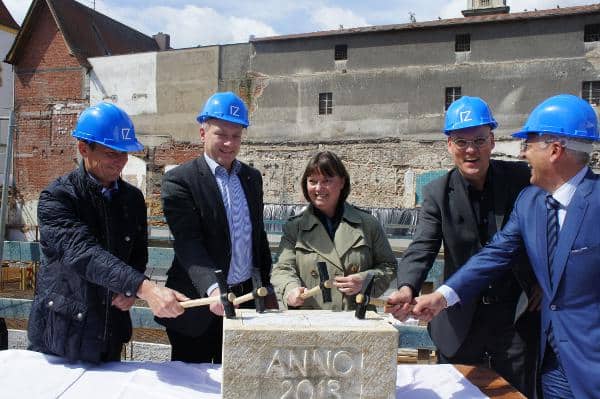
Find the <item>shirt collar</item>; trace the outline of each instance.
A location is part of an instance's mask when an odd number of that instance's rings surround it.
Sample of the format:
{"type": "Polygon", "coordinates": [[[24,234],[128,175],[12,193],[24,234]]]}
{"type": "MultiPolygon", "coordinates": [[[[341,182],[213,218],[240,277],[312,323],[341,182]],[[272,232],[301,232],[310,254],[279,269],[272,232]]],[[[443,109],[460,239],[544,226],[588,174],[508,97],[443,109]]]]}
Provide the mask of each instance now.
{"type": "Polygon", "coordinates": [[[106,187],[101,184],[92,174],[86,171],[88,177],[95,183],[102,187],[101,189],[101,193],[103,194],[108,190],[114,191],[118,191],[119,187],[118,186],[118,180],[113,181],[110,185],[109,187],[106,187]]]}
{"type": "MultiPolygon", "coordinates": [[[[226,170],[223,166],[219,164],[209,156],[205,153],[203,154],[204,158],[212,173],[214,175],[216,174],[216,170],[220,167],[226,171],[226,170]]],[[[232,173],[234,174],[238,174],[241,168],[241,162],[239,162],[236,158],[233,162],[232,173]]]]}
{"type": "Polygon", "coordinates": [[[577,187],[581,182],[587,173],[589,169],[587,166],[584,166],[578,173],[562,185],[553,193],[552,192],[552,197],[560,203],[562,208],[567,208],[575,192],[577,187]]]}

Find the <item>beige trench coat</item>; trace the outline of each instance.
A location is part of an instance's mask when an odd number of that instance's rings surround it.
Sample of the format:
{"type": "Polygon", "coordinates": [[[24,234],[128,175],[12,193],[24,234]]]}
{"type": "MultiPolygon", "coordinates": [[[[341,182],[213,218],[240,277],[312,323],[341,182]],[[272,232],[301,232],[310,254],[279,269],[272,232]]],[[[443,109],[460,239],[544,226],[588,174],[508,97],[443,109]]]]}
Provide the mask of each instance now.
{"type": "MultiPolygon", "coordinates": [[[[317,217],[312,213],[312,205],[298,215],[293,217],[284,225],[282,237],[279,248],[279,258],[271,273],[271,282],[275,289],[280,306],[287,309],[287,296],[292,289],[301,286],[312,288],[320,283],[316,262],[325,260],[330,278],[358,273],[365,275],[369,269],[375,273],[372,296],[380,296],[386,290],[396,274],[396,260],[384,231],[378,220],[371,215],[346,203],[344,207],[344,212],[333,242],[317,217]]],[[[312,309],[348,310],[355,308],[355,296],[347,297],[335,288],[331,288],[332,302],[324,304],[320,294],[306,300],[301,308],[312,309]]]]}

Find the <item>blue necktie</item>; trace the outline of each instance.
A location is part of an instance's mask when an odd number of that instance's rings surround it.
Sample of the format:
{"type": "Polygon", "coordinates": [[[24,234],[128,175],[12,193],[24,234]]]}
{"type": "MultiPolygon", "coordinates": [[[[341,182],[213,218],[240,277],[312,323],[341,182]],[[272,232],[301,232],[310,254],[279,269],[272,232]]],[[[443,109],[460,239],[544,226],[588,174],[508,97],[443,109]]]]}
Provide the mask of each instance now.
{"type": "MultiPolygon", "coordinates": [[[[560,207],[560,203],[554,199],[551,195],[546,196],[547,218],[547,240],[548,262],[548,270],[550,282],[550,286],[552,289],[553,273],[553,268],[552,264],[557,245],[559,228],[558,215],[558,211],[560,207]]],[[[547,341],[558,358],[558,350],[553,332],[552,324],[551,322],[547,334],[547,341]]]]}
{"type": "Polygon", "coordinates": [[[554,199],[551,195],[546,196],[547,218],[547,240],[548,262],[548,271],[551,285],[552,287],[553,270],[552,265],[554,256],[556,249],[558,238],[559,225],[558,218],[558,211],[560,207],[560,203],[554,199]]]}

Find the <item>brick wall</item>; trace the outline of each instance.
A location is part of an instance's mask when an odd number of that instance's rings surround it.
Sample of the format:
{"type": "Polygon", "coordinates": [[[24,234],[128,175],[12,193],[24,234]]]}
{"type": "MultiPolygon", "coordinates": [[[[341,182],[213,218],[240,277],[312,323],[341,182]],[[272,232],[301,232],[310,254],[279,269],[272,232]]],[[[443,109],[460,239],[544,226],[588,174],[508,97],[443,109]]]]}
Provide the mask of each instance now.
{"type": "Polygon", "coordinates": [[[55,178],[73,169],[76,158],[76,149],[74,141],[70,136],[70,131],[74,125],[78,115],[90,103],[84,89],[87,72],[69,52],[64,39],[45,5],[43,11],[38,17],[22,53],[18,56],[15,68],[15,103],[16,125],[14,173],[18,197],[24,201],[36,200],[43,188],[55,178]]]}

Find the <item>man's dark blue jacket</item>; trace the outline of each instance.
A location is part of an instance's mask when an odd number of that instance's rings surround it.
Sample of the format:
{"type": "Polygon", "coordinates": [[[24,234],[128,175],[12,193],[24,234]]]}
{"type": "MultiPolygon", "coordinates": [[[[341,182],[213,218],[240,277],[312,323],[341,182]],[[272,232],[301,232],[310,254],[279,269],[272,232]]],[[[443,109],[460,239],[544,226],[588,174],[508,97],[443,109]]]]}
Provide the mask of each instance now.
{"type": "Polygon", "coordinates": [[[116,292],[129,296],[135,295],[143,280],[147,259],[147,219],[145,202],[141,191],[122,180],[118,180],[118,189],[109,200],[101,194],[102,187],[89,177],[82,165],[76,170],[55,180],[41,193],[38,208],[38,218],[42,259],[38,275],[35,295],[29,320],[28,334],[30,342],[30,349],[64,357],[72,361],[79,360],[98,362],[103,360],[103,356],[129,340],[131,336],[131,323],[129,312],[120,311],[110,304],[116,292]]]}

